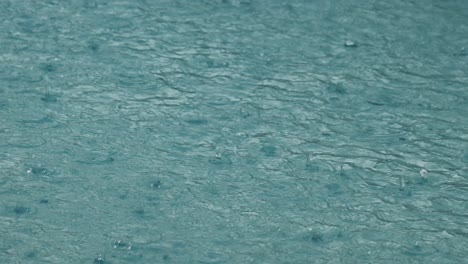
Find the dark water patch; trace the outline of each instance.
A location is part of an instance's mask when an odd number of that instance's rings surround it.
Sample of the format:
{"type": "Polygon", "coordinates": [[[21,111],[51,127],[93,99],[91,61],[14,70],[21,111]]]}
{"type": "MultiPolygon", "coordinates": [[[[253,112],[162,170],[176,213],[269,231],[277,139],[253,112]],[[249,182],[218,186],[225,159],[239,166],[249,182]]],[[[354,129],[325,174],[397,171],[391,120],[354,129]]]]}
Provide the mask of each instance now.
{"type": "Polygon", "coordinates": [[[240,108],[239,111],[239,113],[240,117],[245,118],[245,119],[251,117],[258,117],[259,115],[260,110],[259,109],[254,103],[243,103],[240,108]]]}
{"type": "Polygon", "coordinates": [[[321,168],[321,164],[317,161],[307,160],[306,165],[306,170],[310,172],[319,172],[321,168]]]}
{"type": "Polygon", "coordinates": [[[399,187],[398,190],[399,190],[398,195],[399,196],[404,198],[408,198],[413,196],[413,191],[407,187],[399,187]]]}
{"type": "Polygon", "coordinates": [[[18,204],[20,203],[13,205],[5,205],[3,214],[4,213],[7,215],[17,217],[24,217],[36,214],[37,213],[37,209],[36,208],[23,204],[18,204]]]}
{"type": "Polygon", "coordinates": [[[119,199],[124,200],[125,200],[129,197],[128,192],[124,193],[123,193],[117,196],[119,199]]]}
{"type": "Polygon", "coordinates": [[[56,121],[52,115],[48,115],[39,119],[25,120],[24,120],[19,121],[21,124],[27,126],[32,127],[36,127],[39,125],[46,125],[56,123],[56,121]]]}
{"type": "Polygon", "coordinates": [[[98,43],[94,42],[89,42],[87,46],[87,48],[94,52],[96,52],[100,49],[100,45],[98,43]]]}
{"type": "Polygon", "coordinates": [[[189,119],[184,122],[186,122],[191,125],[204,125],[208,124],[208,120],[204,119],[189,119]]]}
{"type": "Polygon", "coordinates": [[[213,157],[209,158],[208,161],[211,164],[220,166],[223,165],[232,165],[232,161],[230,157],[227,155],[222,155],[218,154],[213,157]]]}
{"type": "Polygon", "coordinates": [[[147,194],[156,194],[161,193],[172,188],[174,185],[172,174],[166,174],[163,172],[157,175],[151,176],[149,176],[145,179],[142,182],[143,187],[147,190],[147,194]]]}
{"type": "Polygon", "coordinates": [[[133,209],[133,213],[137,216],[140,217],[144,217],[145,215],[145,209],[143,208],[138,208],[134,210],[133,209]]]}
{"type": "Polygon", "coordinates": [[[161,189],[162,185],[162,181],[159,179],[155,179],[157,180],[152,181],[149,185],[151,189],[155,190],[157,189],[161,189]]]}
{"type": "Polygon", "coordinates": [[[41,166],[33,166],[28,168],[27,171],[28,174],[37,175],[37,176],[42,175],[50,176],[55,175],[56,172],[53,170],[47,168],[40,165],[41,166]]]}
{"type": "Polygon", "coordinates": [[[8,107],[8,103],[5,101],[0,101],[0,110],[3,110],[7,108],[8,107]]]}
{"type": "Polygon", "coordinates": [[[49,93],[44,94],[40,99],[42,99],[40,100],[46,103],[56,103],[58,100],[59,96],[55,94],[49,93]]]}
{"type": "Polygon", "coordinates": [[[35,251],[28,251],[26,252],[25,252],[24,256],[29,259],[37,258],[37,252],[35,251]]]}
{"type": "Polygon", "coordinates": [[[264,152],[265,156],[272,157],[276,156],[277,154],[277,148],[275,146],[271,145],[266,145],[264,146],[260,149],[263,154],[264,152]]]}
{"type": "Polygon", "coordinates": [[[319,232],[315,231],[311,231],[306,234],[305,234],[303,238],[305,242],[319,243],[324,242],[324,238],[325,239],[323,234],[319,232]]]}
{"type": "Polygon", "coordinates": [[[347,92],[344,86],[340,84],[329,84],[328,86],[327,84],[326,90],[331,93],[342,95],[346,94],[347,92]]]}
{"type": "Polygon", "coordinates": [[[317,159],[313,159],[309,157],[307,157],[305,166],[305,170],[309,172],[315,172],[313,173],[322,172],[330,172],[328,173],[334,172],[334,168],[330,165],[332,164],[328,164],[328,161],[324,160],[317,159]]]}
{"type": "Polygon", "coordinates": [[[425,185],[429,183],[429,179],[427,178],[420,177],[422,178],[417,178],[419,179],[415,180],[415,184],[420,185],[425,185]]]}
{"type": "Polygon", "coordinates": [[[31,208],[24,206],[20,205],[16,205],[13,209],[13,212],[17,215],[23,215],[31,212],[31,208]]]}
{"type": "Polygon", "coordinates": [[[331,184],[326,184],[325,187],[329,192],[330,194],[337,195],[342,194],[343,192],[340,184],[336,183],[329,183],[331,184]]]}
{"type": "Polygon", "coordinates": [[[430,247],[431,246],[416,244],[403,250],[402,253],[405,255],[413,257],[425,257],[433,255],[436,251],[435,249],[430,247]]]}
{"type": "Polygon", "coordinates": [[[77,161],[78,163],[90,165],[104,165],[111,164],[116,161],[115,160],[114,157],[110,156],[104,156],[106,155],[102,156],[96,157],[98,156],[91,157],[85,160],[81,160],[77,161]]]}
{"type": "Polygon", "coordinates": [[[136,71],[132,69],[128,69],[127,71],[123,70],[115,73],[115,76],[118,81],[119,84],[123,86],[134,87],[147,85],[148,79],[149,79],[144,72],[136,72],[136,71]]]}
{"type": "Polygon", "coordinates": [[[41,146],[45,145],[47,143],[46,139],[42,138],[43,137],[29,136],[23,136],[20,134],[10,134],[11,136],[5,140],[4,141],[0,141],[0,147],[4,147],[10,149],[16,149],[14,148],[23,149],[34,149],[41,146]]]}
{"type": "Polygon", "coordinates": [[[42,63],[44,64],[40,64],[39,67],[41,70],[47,73],[55,72],[57,70],[58,66],[56,64],[50,63],[42,63]]]}
{"type": "Polygon", "coordinates": [[[143,259],[143,255],[137,245],[128,240],[119,239],[114,241],[111,245],[112,254],[107,257],[104,263],[109,263],[113,262],[122,263],[141,263],[142,259],[143,259]]]}

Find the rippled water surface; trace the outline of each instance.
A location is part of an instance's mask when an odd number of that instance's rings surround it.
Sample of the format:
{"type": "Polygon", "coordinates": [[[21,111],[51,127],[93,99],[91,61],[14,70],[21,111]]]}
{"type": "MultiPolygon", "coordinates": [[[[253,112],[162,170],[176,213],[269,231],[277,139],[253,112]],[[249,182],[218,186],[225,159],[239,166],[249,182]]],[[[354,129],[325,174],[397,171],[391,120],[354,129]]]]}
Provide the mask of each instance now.
{"type": "Polygon", "coordinates": [[[353,263],[467,263],[468,249],[468,2],[463,0],[429,1],[377,1],[175,0],[61,0],[0,0],[0,263],[353,263]]]}

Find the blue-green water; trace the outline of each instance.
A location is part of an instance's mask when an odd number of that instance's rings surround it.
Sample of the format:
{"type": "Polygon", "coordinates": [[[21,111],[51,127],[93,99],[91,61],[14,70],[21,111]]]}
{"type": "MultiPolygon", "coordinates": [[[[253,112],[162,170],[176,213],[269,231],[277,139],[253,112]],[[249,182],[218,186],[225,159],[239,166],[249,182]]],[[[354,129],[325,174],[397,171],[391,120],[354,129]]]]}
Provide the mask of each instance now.
{"type": "Polygon", "coordinates": [[[468,2],[463,0],[431,1],[300,1],[248,0],[152,1],[56,0],[34,1],[0,0],[0,263],[355,263],[468,263],[468,2]]]}

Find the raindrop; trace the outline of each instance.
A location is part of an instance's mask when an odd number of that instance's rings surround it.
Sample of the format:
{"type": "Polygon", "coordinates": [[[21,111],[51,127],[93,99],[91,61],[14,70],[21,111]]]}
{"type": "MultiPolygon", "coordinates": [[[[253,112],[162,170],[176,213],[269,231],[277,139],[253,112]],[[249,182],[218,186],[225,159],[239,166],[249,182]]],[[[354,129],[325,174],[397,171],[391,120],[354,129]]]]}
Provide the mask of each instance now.
{"type": "Polygon", "coordinates": [[[93,263],[96,264],[103,264],[107,262],[105,262],[105,258],[102,254],[98,254],[100,255],[95,258],[93,263]]]}
{"type": "Polygon", "coordinates": [[[405,186],[405,182],[403,177],[401,174],[399,177],[399,182],[400,188],[398,189],[403,190],[404,190],[405,186]]]}

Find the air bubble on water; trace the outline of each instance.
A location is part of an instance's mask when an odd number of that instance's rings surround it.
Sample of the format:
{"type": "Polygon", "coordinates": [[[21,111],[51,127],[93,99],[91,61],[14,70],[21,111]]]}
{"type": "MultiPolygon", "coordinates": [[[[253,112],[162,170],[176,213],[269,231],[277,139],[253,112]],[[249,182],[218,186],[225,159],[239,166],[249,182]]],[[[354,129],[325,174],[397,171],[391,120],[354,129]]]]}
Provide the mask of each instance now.
{"type": "Polygon", "coordinates": [[[357,43],[351,40],[346,40],[344,44],[345,47],[357,47],[357,43]]]}
{"type": "Polygon", "coordinates": [[[122,240],[118,240],[114,242],[113,247],[113,248],[118,249],[122,249],[131,250],[132,248],[132,244],[129,242],[123,242],[122,240]]]}
{"type": "Polygon", "coordinates": [[[427,179],[428,171],[425,169],[421,169],[420,172],[420,174],[423,179],[427,179]]]}

